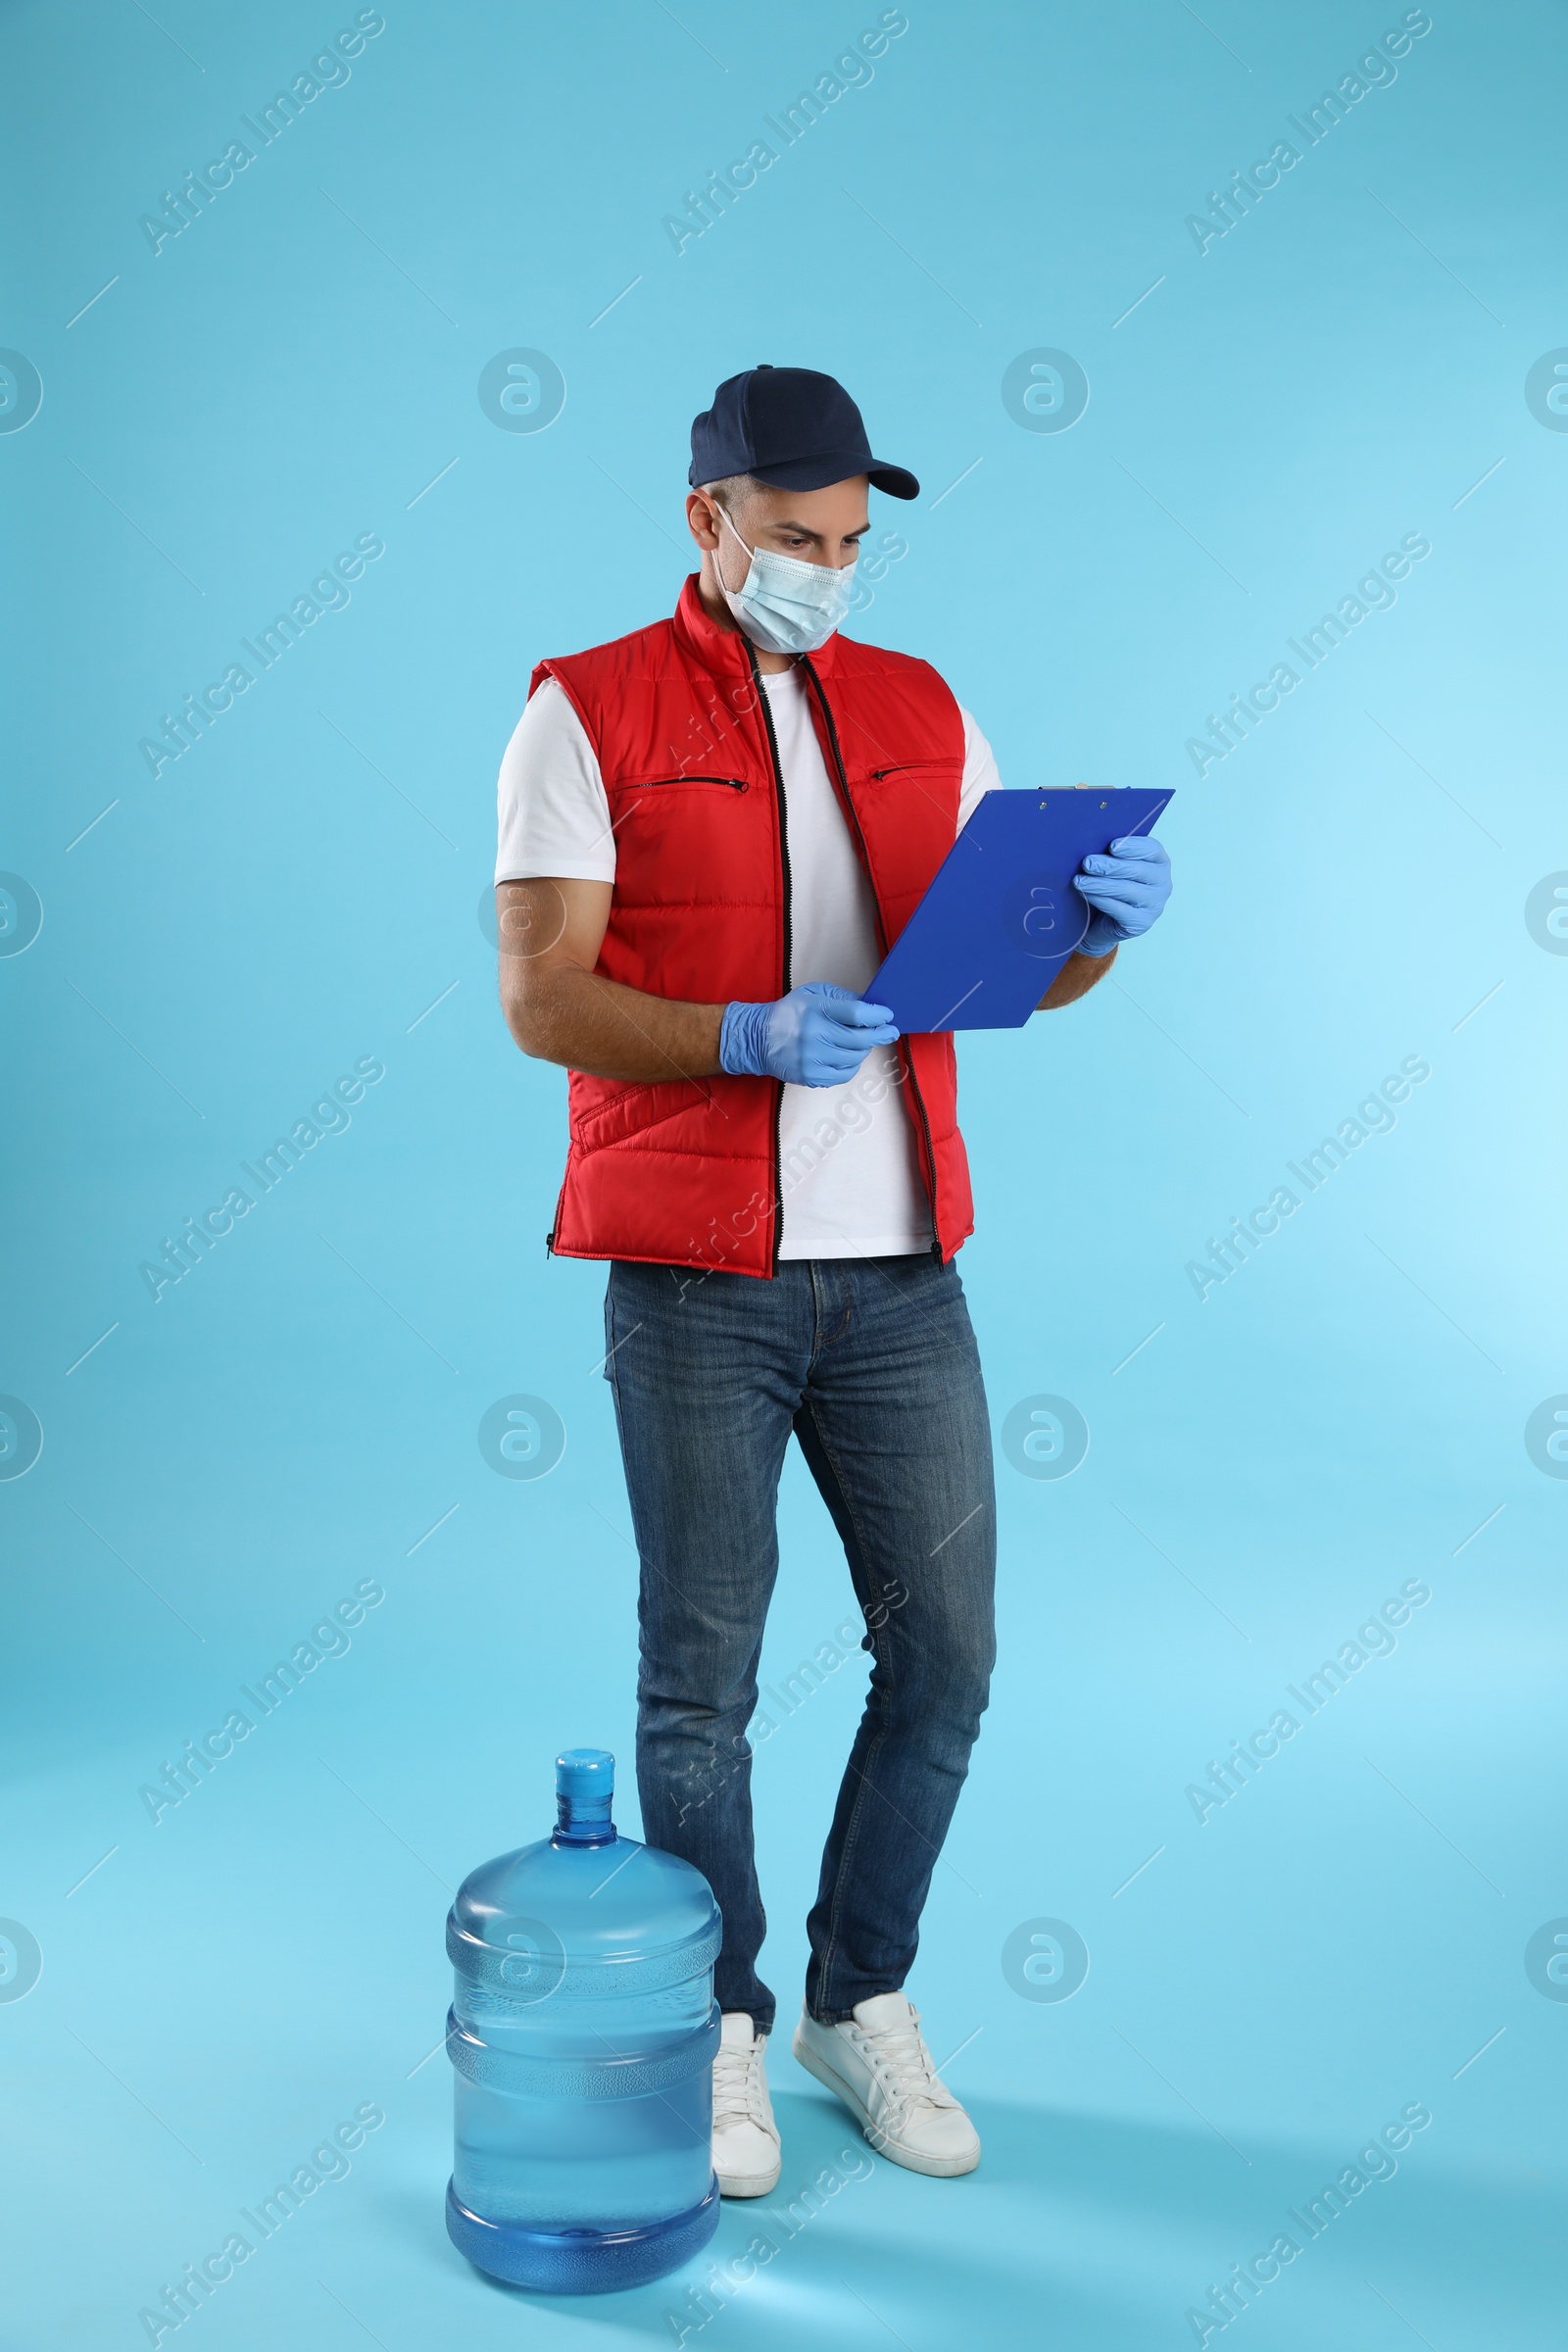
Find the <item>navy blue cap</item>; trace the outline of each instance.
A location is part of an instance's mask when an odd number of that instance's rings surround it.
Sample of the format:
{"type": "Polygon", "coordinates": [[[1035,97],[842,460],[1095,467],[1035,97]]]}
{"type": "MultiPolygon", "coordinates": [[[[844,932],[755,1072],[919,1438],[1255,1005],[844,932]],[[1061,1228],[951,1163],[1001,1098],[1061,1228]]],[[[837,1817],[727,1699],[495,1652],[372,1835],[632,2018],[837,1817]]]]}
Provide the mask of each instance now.
{"type": "Polygon", "coordinates": [[[915,499],[920,485],[910,472],[873,457],[859,410],[838,380],[815,370],[762,364],[719,384],[711,407],[693,419],[690,481],[693,487],[744,473],[771,486],[806,492],[864,473],[877,488],[903,500],[915,499]]]}

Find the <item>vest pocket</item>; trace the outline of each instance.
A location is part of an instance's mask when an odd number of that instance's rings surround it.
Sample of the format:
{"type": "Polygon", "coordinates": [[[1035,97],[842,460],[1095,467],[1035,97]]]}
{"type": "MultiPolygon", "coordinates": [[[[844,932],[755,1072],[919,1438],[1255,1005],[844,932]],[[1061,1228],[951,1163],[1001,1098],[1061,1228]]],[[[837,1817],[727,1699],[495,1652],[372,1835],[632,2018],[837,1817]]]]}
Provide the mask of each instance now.
{"type": "Polygon", "coordinates": [[[938,776],[949,778],[959,772],[957,763],[949,760],[900,761],[868,770],[869,779],[878,782],[891,777],[921,779],[938,776]]]}
{"type": "Polygon", "coordinates": [[[582,1152],[589,1154],[638,1140],[668,1119],[706,1103],[715,1087],[726,1083],[725,1078],[622,1083],[592,1080],[579,1073],[572,1073],[570,1127],[573,1142],[582,1152]]]}
{"type": "Polygon", "coordinates": [[[665,777],[653,777],[631,782],[621,779],[615,779],[614,789],[621,794],[644,792],[669,793],[684,788],[722,788],[737,793],[744,793],[750,789],[746,780],[712,774],[688,774],[665,777]]]}

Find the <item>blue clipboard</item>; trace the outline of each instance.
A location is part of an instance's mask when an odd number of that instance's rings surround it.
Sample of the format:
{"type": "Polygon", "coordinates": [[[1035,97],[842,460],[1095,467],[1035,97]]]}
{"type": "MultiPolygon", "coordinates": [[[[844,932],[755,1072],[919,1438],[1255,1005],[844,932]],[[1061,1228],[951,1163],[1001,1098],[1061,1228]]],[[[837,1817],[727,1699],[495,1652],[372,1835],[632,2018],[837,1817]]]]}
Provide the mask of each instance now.
{"type": "Polygon", "coordinates": [[[1022,1026],[1087,930],[1093,911],[1071,881],[1087,855],[1105,853],[1112,839],[1150,831],[1172,798],[1171,792],[1126,788],[993,789],[983,795],[888,956],[863,993],[865,1001],[888,1006],[904,1034],[1022,1026]]]}

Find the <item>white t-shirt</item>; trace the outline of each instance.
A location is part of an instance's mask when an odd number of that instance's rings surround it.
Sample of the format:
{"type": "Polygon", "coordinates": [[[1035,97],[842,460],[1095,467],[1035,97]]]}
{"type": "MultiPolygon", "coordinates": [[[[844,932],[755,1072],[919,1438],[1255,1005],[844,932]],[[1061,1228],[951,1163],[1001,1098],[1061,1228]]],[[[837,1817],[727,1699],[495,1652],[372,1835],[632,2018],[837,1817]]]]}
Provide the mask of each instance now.
{"type": "MultiPolygon", "coordinates": [[[[873,1048],[853,1082],[836,1089],[784,1086],[780,1117],[781,1258],[913,1254],[933,1245],[929,1203],[919,1170],[912,1124],[901,1102],[897,1050],[873,1048]]],[[[816,740],[805,679],[793,669],[763,676],[784,777],[791,888],[792,985],[820,979],[861,992],[878,967],[874,903],[816,740]]],[[[552,876],[614,883],[616,859],[609,807],[594,747],[563,688],[547,677],[531,697],[506,751],[500,770],[497,882],[552,876]]],[[[957,823],[961,829],[981,794],[1001,784],[990,745],[964,710],[964,764],[957,823]]]]}

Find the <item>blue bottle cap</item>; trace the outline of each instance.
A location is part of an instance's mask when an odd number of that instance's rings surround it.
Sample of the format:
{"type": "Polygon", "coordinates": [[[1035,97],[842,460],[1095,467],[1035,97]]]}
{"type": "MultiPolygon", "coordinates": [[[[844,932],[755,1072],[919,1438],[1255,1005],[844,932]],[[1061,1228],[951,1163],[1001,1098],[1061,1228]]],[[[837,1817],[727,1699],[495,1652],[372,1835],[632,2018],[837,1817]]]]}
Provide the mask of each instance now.
{"type": "Polygon", "coordinates": [[[614,1760],[611,1750],[583,1747],[563,1751],[556,1760],[556,1784],[558,1796],[570,1798],[577,1803],[605,1803],[612,1796],[614,1760]]]}

